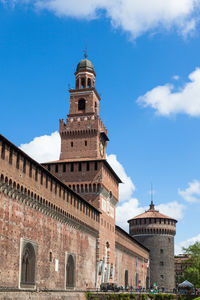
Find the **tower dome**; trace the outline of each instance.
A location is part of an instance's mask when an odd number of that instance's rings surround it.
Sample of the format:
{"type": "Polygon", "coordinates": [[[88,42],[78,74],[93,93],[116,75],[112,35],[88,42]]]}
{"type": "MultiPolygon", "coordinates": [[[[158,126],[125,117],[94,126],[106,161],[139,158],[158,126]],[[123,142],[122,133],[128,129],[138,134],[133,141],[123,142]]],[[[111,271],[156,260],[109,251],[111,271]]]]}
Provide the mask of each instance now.
{"type": "Polygon", "coordinates": [[[86,58],[82,60],[78,63],[76,70],[76,72],[85,71],[95,72],[94,71],[94,67],[91,61],[86,58]]]}
{"type": "Polygon", "coordinates": [[[173,291],[174,287],[174,237],[176,233],[176,220],[161,213],[155,209],[153,201],[152,200],[149,209],[143,213],[139,215],[128,221],[129,225],[129,234],[141,243],[150,250],[150,264],[149,275],[147,279],[147,286],[152,286],[156,284],[158,286],[165,289],[165,291],[173,291]]]}

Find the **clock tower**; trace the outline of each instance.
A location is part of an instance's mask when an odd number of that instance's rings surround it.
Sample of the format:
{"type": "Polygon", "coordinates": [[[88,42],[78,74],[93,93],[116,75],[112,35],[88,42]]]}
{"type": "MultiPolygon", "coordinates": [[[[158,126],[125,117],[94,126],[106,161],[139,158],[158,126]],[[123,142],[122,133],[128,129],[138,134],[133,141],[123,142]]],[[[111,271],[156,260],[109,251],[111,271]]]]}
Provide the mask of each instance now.
{"type": "Polygon", "coordinates": [[[75,74],[75,88],[69,90],[70,96],[70,108],[66,123],[62,118],[60,121],[61,151],[59,160],[43,164],[52,173],[59,178],[68,186],[86,200],[96,207],[101,213],[99,227],[99,236],[96,243],[97,248],[96,283],[98,287],[103,282],[114,282],[115,250],[115,209],[118,202],[119,194],[119,184],[121,181],[106,159],[106,148],[108,140],[107,134],[107,130],[99,116],[99,109],[100,97],[95,87],[95,80],[96,76],[92,62],[86,57],[78,63],[75,74]]]}
{"type": "Polygon", "coordinates": [[[96,76],[92,62],[86,58],[81,60],[76,69],[75,76],[75,89],[70,89],[70,109],[66,124],[64,124],[64,120],[60,120],[61,150],[60,160],[71,159],[78,159],[82,158],[87,159],[105,159],[106,153],[106,147],[108,139],[107,134],[107,130],[104,125],[99,116],[99,109],[100,97],[95,87],[95,78],[96,76]]]}

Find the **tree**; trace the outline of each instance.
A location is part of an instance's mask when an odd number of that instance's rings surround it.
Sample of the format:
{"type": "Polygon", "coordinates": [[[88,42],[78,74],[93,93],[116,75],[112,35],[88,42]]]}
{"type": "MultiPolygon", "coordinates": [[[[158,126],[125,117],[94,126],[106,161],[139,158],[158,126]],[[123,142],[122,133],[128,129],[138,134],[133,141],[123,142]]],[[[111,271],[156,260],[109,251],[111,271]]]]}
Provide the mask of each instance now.
{"type": "Polygon", "coordinates": [[[187,262],[184,263],[188,265],[187,266],[185,269],[184,274],[182,278],[183,280],[187,280],[192,283],[195,287],[200,287],[200,242],[197,242],[192,245],[191,245],[187,248],[183,248],[184,253],[188,255],[189,258],[188,258],[187,262]]]}

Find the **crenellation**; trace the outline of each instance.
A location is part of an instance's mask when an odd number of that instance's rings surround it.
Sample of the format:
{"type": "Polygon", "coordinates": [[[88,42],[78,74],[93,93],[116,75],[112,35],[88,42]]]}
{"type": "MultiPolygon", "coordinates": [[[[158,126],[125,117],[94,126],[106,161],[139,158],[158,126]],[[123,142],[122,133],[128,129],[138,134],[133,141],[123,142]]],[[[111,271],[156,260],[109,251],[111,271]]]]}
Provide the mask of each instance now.
{"type": "MultiPolygon", "coordinates": [[[[45,198],[48,197],[50,202],[54,203],[56,199],[56,201],[59,206],[66,211],[66,206],[63,202],[63,198],[62,195],[61,190],[65,190],[68,188],[62,184],[56,177],[53,177],[51,173],[46,173],[49,172],[34,161],[30,162],[27,157],[24,157],[25,153],[21,152],[19,158],[19,170],[16,166],[16,164],[13,159],[14,167],[16,167],[16,171],[19,177],[17,185],[19,189],[21,185],[21,190],[28,194],[33,193],[41,195],[40,198],[45,192],[45,198]],[[46,174],[46,178],[51,178],[51,184],[50,188],[47,184],[44,184],[44,178],[46,174]],[[30,167],[32,174],[34,169],[37,175],[36,181],[34,176],[30,177],[30,167]],[[30,189],[31,190],[30,185],[36,187],[30,193],[30,189]],[[27,187],[23,186],[26,181],[27,187]],[[59,193],[57,192],[59,187],[59,193]],[[39,183],[39,185],[36,184],[39,183]]],[[[10,180],[12,181],[13,171],[13,165],[11,166],[9,162],[9,154],[11,148],[13,155],[15,152],[15,158],[17,158],[16,149],[13,149],[11,145],[9,146],[4,141],[5,149],[5,156],[3,155],[4,159],[1,159],[2,167],[5,163],[4,168],[6,169],[8,177],[9,168],[11,168],[10,176],[10,180]]],[[[75,199],[79,195],[73,195],[70,199],[75,199]]],[[[92,206],[90,209],[95,210],[92,206]]],[[[89,219],[86,223],[90,223],[89,219]]],[[[4,137],[0,136],[1,140],[4,137]]],[[[8,178],[6,175],[6,182],[8,178]]],[[[85,205],[90,205],[89,203],[85,205]]],[[[80,212],[75,212],[78,214],[80,212]]],[[[82,199],[79,201],[83,201],[82,199]]]]}

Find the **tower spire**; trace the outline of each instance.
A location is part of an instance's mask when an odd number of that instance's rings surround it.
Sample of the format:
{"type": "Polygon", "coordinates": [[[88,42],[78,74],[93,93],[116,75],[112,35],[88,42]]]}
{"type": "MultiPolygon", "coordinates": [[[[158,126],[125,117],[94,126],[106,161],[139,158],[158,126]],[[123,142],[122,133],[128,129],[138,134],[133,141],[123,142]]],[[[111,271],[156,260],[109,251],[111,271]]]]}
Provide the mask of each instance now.
{"type": "Polygon", "coordinates": [[[88,56],[87,51],[87,46],[85,46],[84,55],[84,56],[86,60],[88,56]]]}
{"type": "Polygon", "coordinates": [[[153,201],[153,186],[151,182],[151,197],[150,210],[154,210],[155,209],[153,201]]]}

